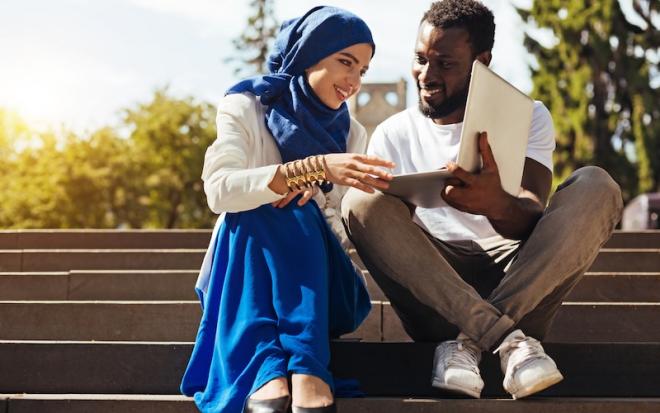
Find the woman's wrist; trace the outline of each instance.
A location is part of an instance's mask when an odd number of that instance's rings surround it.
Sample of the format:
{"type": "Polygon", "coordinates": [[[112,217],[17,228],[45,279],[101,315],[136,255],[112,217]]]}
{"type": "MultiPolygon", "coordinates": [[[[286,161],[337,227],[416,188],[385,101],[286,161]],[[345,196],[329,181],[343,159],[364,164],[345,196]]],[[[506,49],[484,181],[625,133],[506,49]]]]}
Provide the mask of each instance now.
{"type": "Polygon", "coordinates": [[[273,191],[281,195],[285,195],[290,192],[300,190],[322,184],[327,181],[326,174],[326,163],[324,155],[315,155],[299,160],[289,162],[279,165],[273,178],[268,186],[273,191]]]}
{"type": "Polygon", "coordinates": [[[323,155],[315,155],[299,160],[288,162],[284,165],[285,181],[289,191],[297,191],[310,188],[316,185],[320,185],[326,182],[325,164],[323,155]]]}
{"type": "Polygon", "coordinates": [[[289,188],[287,187],[286,180],[286,174],[285,165],[280,164],[277,169],[271,181],[268,186],[272,191],[280,195],[285,195],[289,192],[289,188]]]}

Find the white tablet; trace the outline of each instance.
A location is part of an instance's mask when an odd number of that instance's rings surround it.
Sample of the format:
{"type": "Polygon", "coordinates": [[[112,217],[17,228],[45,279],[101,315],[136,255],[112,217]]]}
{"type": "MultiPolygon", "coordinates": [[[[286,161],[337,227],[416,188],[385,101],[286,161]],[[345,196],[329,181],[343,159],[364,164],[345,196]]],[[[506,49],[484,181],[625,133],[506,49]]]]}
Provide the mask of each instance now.
{"type": "MultiPolygon", "coordinates": [[[[456,163],[462,168],[470,172],[477,172],[481,167],[481,157],[478,151],[478,134],[482,131],[488,132],[488,140],[496,160],[503,189],[516,197],[520,189],[528,138],[532,118],[534,101],[475,59],[473,64],[470,84],[456,163]]],[[[423,208],[431,208],[444,205],[440,195],[446,178],[452,176],[447,170],[442,170],[396,175],[385,192],[402,198],[408,202],[423,208]]]]}

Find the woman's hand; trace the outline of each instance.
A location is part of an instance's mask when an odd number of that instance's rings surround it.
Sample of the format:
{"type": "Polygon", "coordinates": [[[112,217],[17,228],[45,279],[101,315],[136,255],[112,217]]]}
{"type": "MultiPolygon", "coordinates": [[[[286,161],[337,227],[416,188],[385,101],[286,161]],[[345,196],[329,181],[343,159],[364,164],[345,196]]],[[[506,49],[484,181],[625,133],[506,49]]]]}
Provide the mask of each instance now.
{"type": "Polygon", "coordinates": [[[395,163],[385,160],[376,156],[353,153],[324,154],[326,180],[336,184],[351,186],[368,193],[374,193],[376,189],[386,189],[390,186],[388,182],[392,180],[394,175],[378,167],[395,168],[395,163]]]}
{"type": "MultiPolygon", "coordinates": [[[[352,186],[365,192],[372,193],[377,189],[387,189],[392,178],[392,174],[380,168],[395,168],[394,163],[375,156],[353,153],[337,153],[322,156],[326,179],[331,182],[339,185],[352,186]]],[[[280,165],[268,186],[273,191],[285,197],[271,204],[277,207],[284,207],[298,194],[304,194],[298,204],[303,205],[314,195],[308,193],[311,189],[306,188],[296,191],[290,191],[286,183],[287,171],[285,165],[280,165]]]]}
{"type": "Polygon", "coordinates": [[[272,203],[271,206],[278,208],[283,208],[287,205],[296,197],[301,194],[303,195],[297,203],[298,206],[302,206],[306,204],[319,190],[318,186],[315,185],[310,188],[305,188],[301,190],[291,191],[287,193],[285,197],[279,200],[272,203]]]}

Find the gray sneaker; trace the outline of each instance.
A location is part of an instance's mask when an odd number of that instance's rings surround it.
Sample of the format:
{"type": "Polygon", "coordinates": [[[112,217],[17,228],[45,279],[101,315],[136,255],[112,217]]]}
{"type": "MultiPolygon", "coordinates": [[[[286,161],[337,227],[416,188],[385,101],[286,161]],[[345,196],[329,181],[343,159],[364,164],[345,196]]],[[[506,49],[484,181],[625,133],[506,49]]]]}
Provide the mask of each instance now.
{"type": "Polygon", "coordinates": [[[476,398],[480,398],[480,394],[484,384],[479,371],[478,365],[481,359],[481,350],[469,339],[460,337],[456,340],[446,341],[438,345],[435,350],[432,380],[432,386],[442,389],[460,393],[476,398]]]}
{"type": "Polygon", "coordinates": [[[539,341],[529,336],[525,336],[521,330],[515,330],[506,337],[494,353],[499,353],[502,371],[505,375],[503,385],[506,391],[510,393],[514,399],[520,399],[545,389],[561,381],[563,377],[555,363],[545,352],[539,341]]]}

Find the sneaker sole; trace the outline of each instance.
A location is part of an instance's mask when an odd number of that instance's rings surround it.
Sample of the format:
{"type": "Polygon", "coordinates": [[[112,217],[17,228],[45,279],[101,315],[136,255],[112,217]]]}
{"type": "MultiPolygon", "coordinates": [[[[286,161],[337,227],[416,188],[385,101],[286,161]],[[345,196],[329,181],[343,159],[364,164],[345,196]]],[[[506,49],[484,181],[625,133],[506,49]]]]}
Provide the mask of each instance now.
{"type": "Polygon", "coordinates": [[[546,377],[545,378],[532,386],[527,387],[523,388],[512,394],[513,399],[520,399],[541,391],[553,385],[558,383],[563,380],[563,375],[558,371],[546,377]]]}
{"type": "Polygon", "coordinates": [[[435,380],[432,381],[432,386],[443,390],[452,391],[450,392],[466,395],[480,400],[480,395],[481,389],[472,389],[461,387],[439,382],[435,380]]]}

